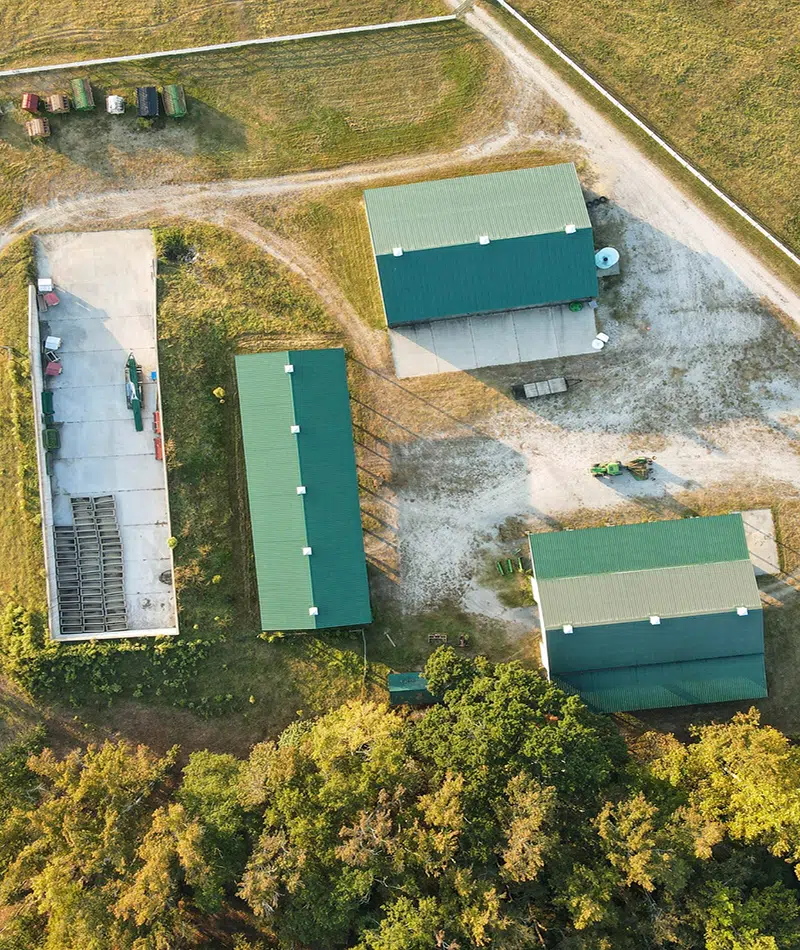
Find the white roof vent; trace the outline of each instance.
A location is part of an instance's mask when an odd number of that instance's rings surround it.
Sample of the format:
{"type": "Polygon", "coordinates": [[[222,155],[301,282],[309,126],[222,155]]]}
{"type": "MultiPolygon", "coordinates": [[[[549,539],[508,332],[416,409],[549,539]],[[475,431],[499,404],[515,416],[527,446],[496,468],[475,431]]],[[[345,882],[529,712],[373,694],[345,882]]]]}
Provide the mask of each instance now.
{"type": "Polygon", "coordinates": [[[290,426],[290,432],[293,434],[299,434],[300,432],[300,426],[295,424],[290,426]]]}
{"type": "Polygon", "coordinates": [[[312,548],[308,546],[302,548],[302,554],[305,556],[311,556],[312,554],[312,548]]]}
{"type": "Polygon", "coordinates": [[[483,235],[479,236],[479,244],[482,245],[487,245],[490,243],[490,239],[488,235],[483,235]]]}
{"type": "Polygon", "coordinates": [[[660,625],[661,623],[661,618],[658,616],[652,615],[654,616],[650,616],[649,621],[651,625],[660,625]]]}
{"type": "Polygon", "coordinates": [[[401,247],[393,247],[392,252],[394,257],[401,257],[403,254],[403,248],[401,247]]]}
{"type": "Polygon", "coordinates": [[[742,616],[747,616],[749,613],[748,609],[749,608],[741,606],[737,608],[737,615],[742,616]]]}
{"type": "Polygon", "coordinates": [[[294,366],[291,364],[285,364],[284,369],[285,373],[293,373],[294,371],[294,366]]]}
{"type": "Polygon", "coordinates": [[[298,495],[305,495],[306,493],[306,486],[297,486],[296,491],[298,495]]]}
{"type": "Polygon", "coordinates": [[[319,612],[317,606],[313,606],[309,608],[309,615],[312,616],[317,616],[319,612]]]}
{"type": "Polygon", "coordinates": [[[572,234],[576,233],[576,225],[573,223],[569,223],[565,225],[564,230],[566,234],[572,234]]]}
{"type": "Polygon", "coordinates": [[[564,624],[562,628],[564,634],[569,634],[573,633],[573,626],[570,624],[564,624]]]}

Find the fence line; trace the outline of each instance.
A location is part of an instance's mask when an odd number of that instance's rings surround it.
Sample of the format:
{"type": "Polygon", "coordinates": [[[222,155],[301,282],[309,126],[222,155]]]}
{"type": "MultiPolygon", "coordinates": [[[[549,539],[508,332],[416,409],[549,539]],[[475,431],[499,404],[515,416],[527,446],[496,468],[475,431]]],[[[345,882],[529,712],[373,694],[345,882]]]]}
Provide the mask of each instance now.
{"type": "Polygon", "coordinates": [[[800,257],[769,229],[706,176],[657,133],[565,52],[560,49],[546,34],[534,26],[505,0],[494,0],[497,4],[511,15],[599,93],[716,196],[741,217],[795,264],[800,266],[800,257]]]}
{"type": "Polygon", "coordinates": [[[75,62],[24,67],[0,71],[0,77],[5,77],[63,70],[118,63],[187,55],[263,45],[267,45],[369,32],[383,31],[437,23],[451,22],[457,19],[455,13],[441,16],[367,25],[304,33],[245,40],[195,47],[79,61],[75,62]]]}

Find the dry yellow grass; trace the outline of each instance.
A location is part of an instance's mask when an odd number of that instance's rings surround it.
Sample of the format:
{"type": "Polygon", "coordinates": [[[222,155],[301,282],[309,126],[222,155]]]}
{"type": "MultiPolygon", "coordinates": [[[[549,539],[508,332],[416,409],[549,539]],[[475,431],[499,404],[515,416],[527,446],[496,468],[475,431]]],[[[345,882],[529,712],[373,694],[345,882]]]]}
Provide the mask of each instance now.
{"type": "Polygon", "coordinates": [[[52,137],[35,145],[27,140],[23,123],[30,117],[19,108],[19,96],[28,88],[44,94],[66,89],[72,72],[0,80],[0,99],[7,113],[0,119],[0,225],[18,213],[23,204],[94,190],[154,185],[159,183],[267,176],[455,146],[492,128],[500,119],[505,92],[503,63],[479,36],[458,22],[365,37],[360,35],[219,53],[114,65],[90,70],[98,106],[94,113],[51,116],[52,137]],[[132,100],[136,85],[182,82],[188,99],[188,116],[180,121],[161,118],[144,128],[131,107],[125,116],[106,116],[100,98],[111,91],[132,100]]]}
{"type": "Polygon", "coordinates": [[[0,34],[3,38],[0,68],[97,58],[221,43],[259,37],[329,29],[442,14],[447,12],[441,0],[299,0],[203,0],[190,3],[185,0],[166,5],[155,0],[145,0],[124,4],[101,0],[90,4],[84,0],[53,0],[49,4],[30,6],[5,2],[0,7],[0,34]]]}
{"type": "Polygon", "coordinates": [[[796,185],[797,131],[800,121],[800,0],[739,0],[735,3],[721,3],[714,0],[639,0],[635,3],[613,0],[600,4],[589,0],[516,0],[514,5],[593,72],[727,190],[765,220],[779,235],[800,248],[800,199],[796,185]]]}

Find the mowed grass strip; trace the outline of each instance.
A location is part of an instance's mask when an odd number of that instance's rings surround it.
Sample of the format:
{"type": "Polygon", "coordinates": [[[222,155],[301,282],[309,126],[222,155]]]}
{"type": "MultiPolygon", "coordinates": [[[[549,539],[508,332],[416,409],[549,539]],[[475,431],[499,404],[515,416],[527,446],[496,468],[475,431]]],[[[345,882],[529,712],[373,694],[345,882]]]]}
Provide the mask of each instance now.
{"type": "Polygon", "coordinates": [[[448,149],[489,133],[502,120],[505,95],[503,63],[476,33],[455,22],[365,36],[361,35],[101,67],[90,72],[98,108],[92,113],[51,116],[52,137],[39,143],[28,142],[23,126],[30,117],[18,107],[22,92],[33,88],[44,94],[68,89],[70,79],[82,71],[0,80],[0,102],[6,114],[0,120],[0,225],[18,213],[23,204],[109,187],[138,187],[160,183],[268,176],[430,150],[448,149]],[[180,120],[162,117],[152,122],[137,120],[134,95],[136,85],[182,83],[187,94],[188,115],[180,120]],[[129,103],[125,116],[108,116],[104,110],[104,95],[122,93],[129,103]]]}
{"type": "Polygon", "coordinates": [[[144,0],[123,4],[102,0],[90,4],[84,0],[54,0],[45,6],[33,6],[5,4],[0,8],[0,34],[4,41],[0,56],[0,68],[6,68],[131,54],[222,43],[246,39],[313,31],[439,15],[448,12],[441,0],[265,0],[203,0],[191,3],[184,0],[165,5],[157,0],[144,0]]]}
{"type": "Polygon", "coordinates": [[[0,355],[0,499],[0,607],[11,601],[31,609],[41,609],[45,600],[35,440],[38,436],[38,427],[34,415],[30,384],[28,349],[28,282],[33,272],[33,253],[30,241],[25,239],[10,246],[0,256],[0,287],[4,288],[0,300],[0,355]]]}
{"type": "Polygon", "coordinates": [[[756,214],[795,248],[800,248],[800,195],[796,186],[797,140],[800,114],[800,0],[739,0],[734,4],[705,0],[691,4],[680,0],[642,0],[634,4],[613,0],[600,4],[587,0],[515,0],[513,5],[633,107],[713,179],[756,214]]]}

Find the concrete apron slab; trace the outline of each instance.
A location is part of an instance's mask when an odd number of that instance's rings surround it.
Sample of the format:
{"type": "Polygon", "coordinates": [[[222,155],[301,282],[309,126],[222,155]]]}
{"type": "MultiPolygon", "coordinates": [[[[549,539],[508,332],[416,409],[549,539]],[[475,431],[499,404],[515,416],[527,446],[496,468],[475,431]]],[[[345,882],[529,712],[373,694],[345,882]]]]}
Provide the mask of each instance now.
{"type": "Polygon", "coordinates": [[[754,567],[756,575],[776,575],[781,573],[779,554],[775,533],[773,514],[770,509],[747,510],[741,513],[744,525],[746,538],[751,561],[754,567]]]}
{"type": "Polygon", "coordinates": [[[401,378],[477,369],[481,367],[543,360],[593,352],[591,344],[596,335],[595,311],[584,305],[584,309],[574,314],[566,305],[446,319],[390,329],[389,333],[396,374],[401,378]]]}
{"type": "MultiPolygon", "coordinates": [[[[38,276],[52,278],[62,303],[41,315],[39,331],[63,338],[59,353],[64,372],[47,382],[54,395],[55,420],[60,423],[61,447],[54,455],[53,473],[48,482],[52,500],[49,525],[72,523],[70,496],[114,494],[122,547],[128,630],[114,633],[59,635],[57,610],[51,610],[51,632],[56,639],[77,639],[178,633],[172,573],[172,554],[167,542],[170,534],[165,462],[155,459],[153,416],[158,400],[158,384],[150,380],[150,372],[157,369],[155,273],[156,260],[152,234],[148,231],[118,231],[82,234],[47,235],[36,239],[38,276]],[[124,367],[130,351],[144,370],[144,430],[136,433],[133,416],[125,402],[124,367]]],[[[48,562],[49,586],[55,592],[55,565],[48,562]]]]}

